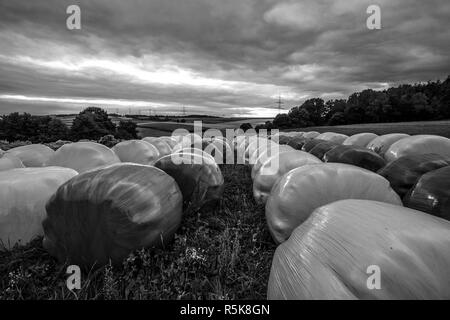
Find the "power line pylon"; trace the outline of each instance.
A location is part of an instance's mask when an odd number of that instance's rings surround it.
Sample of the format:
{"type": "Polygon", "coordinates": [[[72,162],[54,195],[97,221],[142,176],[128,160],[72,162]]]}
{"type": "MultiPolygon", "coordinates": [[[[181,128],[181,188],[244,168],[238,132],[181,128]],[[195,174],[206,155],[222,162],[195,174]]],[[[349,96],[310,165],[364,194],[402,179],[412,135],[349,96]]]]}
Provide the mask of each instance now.
{"type": "Polygon", "coordinates": [[[280,94],[277,102],[278,106],[278,112],[281,113],[281,110],[284,103],[283,104],[281,96],[280,94]]]}

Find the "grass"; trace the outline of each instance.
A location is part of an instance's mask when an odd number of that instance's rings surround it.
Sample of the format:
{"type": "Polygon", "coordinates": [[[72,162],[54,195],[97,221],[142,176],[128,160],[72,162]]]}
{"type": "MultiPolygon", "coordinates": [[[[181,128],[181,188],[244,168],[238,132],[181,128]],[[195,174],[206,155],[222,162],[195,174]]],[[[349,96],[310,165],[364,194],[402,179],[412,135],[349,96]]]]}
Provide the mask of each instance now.
{"type": "Polygon", "coordinates": [[[450,138],[450,121],[425,121],[423,122],[412,122],[390,123],[362,124],[335,126],[312,127],[299,129],[297,131],[317,131],[321,133],[328,131],[350,135],[366,132],[374,133],[380,135],[392,133],[404,133],[412,135],[430,134],[435,135],[439,135],[450,138]]]}
{"type": "Polygon", "coordinates": [[[263,207],[259,206],[253,201],[249,168],[242,166],[221,166],[226,185],[223,201],[212,211],[205,210],[193,215],[185,217],[173,243],[163,250],[153,250],[145,249],[134,252],[125,260],[120,268],[109,266],[82,275],[82,290],[70,292],[66,287],[66,265],[60,264],[42,249],[42,239],[37,239],[26,246],[14,248],[10,251],[0,251],[0,299],[265,299],[271,262],[275,247],[266,226],[263,207]]]}

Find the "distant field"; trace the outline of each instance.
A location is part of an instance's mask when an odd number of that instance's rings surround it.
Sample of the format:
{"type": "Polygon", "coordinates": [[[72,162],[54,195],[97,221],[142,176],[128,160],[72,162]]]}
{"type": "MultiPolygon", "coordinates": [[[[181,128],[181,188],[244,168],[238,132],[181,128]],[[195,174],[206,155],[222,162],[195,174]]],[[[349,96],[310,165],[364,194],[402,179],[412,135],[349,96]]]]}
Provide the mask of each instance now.
{"type": "MultiPolygon", "coordinates": [[[[70,128],[72,125],[73,121],[75,118],[75,116],[57,116],[57,118],[67,125],[70,128]]],[[[111,121],[115,124],[117,125],[120,121],[121,120],[131,120],[131,119],[124,117],[111,117],[111,121]]]]}
{"type": "Polygon", "coordinates": [[[176,129],[185,129],[190,132],[194,132],[194,121],[202,121],[202,127],[203,131],[210,129],[216,129],[220,130],[231,129],[237,129],[244,123],[249,123],[255,126],[266,122],[272,119],[258,118],[247,119],[227,118],[197,118],[191,119],[186,119],[187,123],[169,122],[150,122],[138,121],[138,132],[141,137],[169,135],[176,129]]]}
{"type": "MultiPolygon", "coordinates": [[[[263,124],[267,121],[271,121],[274,119],[268,118],[255,118],[217,117],[218,118],[210,117],[193,117],[179,118],[180,122],[184,118],[184,123],[172,121],[168,122],[158,121],[138,120],[125,117],[111,117],[112,122],[117,125],[120,120],[131,120],[138,124],[138,134],[143,137],[156,136],[154,137],[169,135],[178,128],[187,130],[193,133],[193,125],[195,121],[202,121],[203,130],[214,129],[224,130],[228,128],[235,129],[240,127],[244,123],[249,123],[255,127],[260,124],[263,124]]],[[[71,115],[59,115],[58,118],[66,124],[70,128],[72,125],[75,116],[71,115]]]]}
{"type": "Polygon", "coordinates": [[[404,133],[412,135],[426,134],[439,135],[450,138],[450,121],[426,121],[422,122],[413,122],[391,123],[365,124],[360,124],[341,126],[335,126],[313,127],[298,129],[298,131],[317,131],[321,133],[328,131],[350,135],[366,132],[371,132],[380,135],[392,133],[404,133]]]}

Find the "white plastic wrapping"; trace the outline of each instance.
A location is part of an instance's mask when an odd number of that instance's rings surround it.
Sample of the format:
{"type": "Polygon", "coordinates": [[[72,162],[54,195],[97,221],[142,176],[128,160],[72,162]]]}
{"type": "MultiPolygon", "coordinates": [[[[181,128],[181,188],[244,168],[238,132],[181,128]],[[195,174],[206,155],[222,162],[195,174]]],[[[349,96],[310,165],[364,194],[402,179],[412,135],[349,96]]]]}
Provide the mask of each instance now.
{"type": "Polygon", "coordinates": [[[158,139],[167,143],[170,147],[172,149],[176,146],[177,142],[177,140],[175,138],[166,136],[161,136],[163,137],[159,137],[158,139]]]}
{"type": "Polygon", "coordinates": [[[346,139],[343,143],[343,145],[357,146],[361,147],[365,147],[372,141],[379,136],[373,133],[359,133],[361,134],[356,134],[346,139]]]}
{"type": "Polygon", "coordinates": [[[303,166],[313,164],[321,164],[322,162],[314,156],[302,151],[294,150],[273,155],[267,160],[263,164],[255,175],[253,183],[253,192],[255,200],[259,203],[265,203],[275,183],[285,174],[291,170],[303,166]]]}
{"type": "Polygon", "coordinates": [[[76,143],[71,143],[63,146],[55,152],[46,165],[64,167],[73,169],[80,173],[121,162],[120,160],[111,149],[101,144],[90,142],[78,142],[76,143]]]}
{"type": "Polygon", "coordinates": [[[20,159],[25,167],[44,167],[48,161],[53,155],[56,152],[47,146],[40,144],[33,144],[14,148],[7,151],[6,153],[10,155],[14,156],[20,159]]]}
{"type": "Polygon", "coordinates": [[[317,138],[320,134],[319,132],[313,131],[309,131],[311,132],[307,132],[302,135],[303,138],[312,139],[313,139],[317,138]]]}
{"type": "Polygon", "coordinates": [[[389,134],[380,136],[371,141],[366,147],[370,150],[371,150],[377,153],[381,156],[384,157],[385,154],[392,144],[400,140],[411,136],[407,135],[409,134],[394,133],[393,134],[389,134]]]}
{"type": "MultiPolygon", "coordinates": [[[[157,147],[150,143],[143,140],[127,140],[119,143],[112,148],[112,150],[122,162],[126,162],[147,165],[153,165],[161,156],[159,151],[157,147]]],[[[166,146],[168,148],[167,143],[166,146]]]]}
{"type": "Polygon", "coordinates": [[[44,168],[26,168],[14,169],[0,172],[0,240],[6,248],[10,248],[18,243],[25,245],[34,238],[43,234],[42,222],[46,215],[45,208],[46,201],[57,191],[58,187],[73,177],[77,175],[76,171],[67,168],[51,167],[44,168]]]}
{"type": "Polygon", "coordinates": [[[89,171],[75,177],[60,187],[48,202],[46,208],[48,215],[43,224],[45,235],[43,243],[45,249],[60,261],[78,265],[90,270],[93,265],[100,267],[110,261],[115,265],[119,264],[134,250],[149,247],[167,245],[180,225],[182,216],[182,195],[177,185],[173,179],[162,171],[152,166],[124,163],[120,163],[96,170],[89,171]]]}
{"type": "Polygon", "coordinates": [[[331,163],[317,165],[309,165],[297,168],[282,177],[273,188],[266,204],[266,217],[269,229],[275,241],[281,243],[288,239],[292,231],[306,220],[314,210],[322,206],[339,200],[350,199],[359,199],[379,201],[402,206],[401,198],[395,193],[386,179],[375,173],[352,165],[331,163]]]}
{"type": "Polygon", "coordinates": [[[172,147],[167,143],[171,141],[168,139],[164,139],[151,137],[147,137],[142,139],[144,141],[149,143],[155,147],[158,151],[159,153],[159,157],[164,157],[162,156],[169,155],[172,151],[172,147]]]}
{"type": "Polygon", "coordinates": [[[321,134],[316,137],[315,138],[315,139],[328,141],[338,143],[336,144],[341,144],[348,138],[350,138],[346,135],[332,132],[327,132],[322,134],[321,134]]]}
{"type": "Polygon", "coordinates": [[[444,157],[450,158],[450,139],[441,136],[429,135],[419,135],[415,136],[412,136],[398,141],[391,145],[391,146],[385,154],[386,161],[392,161],[397,159],[403,156],[424,154],[428,154],[432,153],[440,155],[444,157]]]}
{"type": "Polygon", "coordinates": [[[262,165],[271,157],[277,154],[288,152],[295,151],[293,148],[287,145],[273,145],[276,147],[266,149],[266,150],[259,154],[252,168],[251,174],[251,178],[254,179],[256,175],[259,171],[262,165]]]}
{"type": "Polygon", "coordinates": [[[437,299],[450,299],[450,222],[415,210],[379,202],[360,200],[346,200],[333,203],[316,210],[309,219],[295,230],[289,240],[278,247],[274,256],[268,287],[268,299],[437,299]]]}
{"type": "Polygon", "coordinates": [[[23,168],[25,167],[20,159],[12,155],[10,155],[6,154],[2,156],[0,153],[0,171],[5,171],[17,168],[23,168]]]}
{"type": "Polygon", "coordinates": [[[245,151],[244,157],[244,161],[245,165],[250,163],[250,158],[254,152],[255,151],[261,148],[266,148],[272,144],[273,142],[265,138],[257,137],[255,136],[249,140],[249,143],[245,151]]]}
{"type": "Polygon", "coordinates": [[[275,153],[276,151],[280,146],[279,144],[274,142],[270,140],[266,140],[266,141],[259,144],[258,145],[254,150],[250,151],[251,152],[252,152],[249,158],[249,164],[252,168],[256,163],[258,158],[263,154],[267,154],[267,151],[269,151],[269,149],[275,153]]]}

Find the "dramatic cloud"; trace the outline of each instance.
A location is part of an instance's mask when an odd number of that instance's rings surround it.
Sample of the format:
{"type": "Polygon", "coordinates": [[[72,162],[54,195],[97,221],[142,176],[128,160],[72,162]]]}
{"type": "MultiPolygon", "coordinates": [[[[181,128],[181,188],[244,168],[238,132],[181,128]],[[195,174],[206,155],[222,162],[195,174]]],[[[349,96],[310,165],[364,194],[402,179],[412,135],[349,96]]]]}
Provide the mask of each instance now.
{"type": "Polygon", "coordinates": [[[368,30],[366,26],[367,8],[373,2],[362,0],[149,0],[86,0],[82,1],[54,0],[33,1],[25,0],[0,0],[0,112],[25,111],[37,114],[78,111],[89,104],[122,111],[131,109],[164,113],[179,113],[185,105],[188,112],[221,115],[271,116],[277,113],[275,100],[282,95],[286,109],[312,97],[344,98],[352,92],[368,88],[381,89],[400,83],[444,79],[449,71],[450,5],[449,0],[434,0],[432,4],[421,0],[377,1],[382,11],[382,30],[368,30]],[[66,28],[66,8],[74,3],[81,7],[82,29],[71,31],[66,28]]]}

